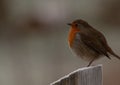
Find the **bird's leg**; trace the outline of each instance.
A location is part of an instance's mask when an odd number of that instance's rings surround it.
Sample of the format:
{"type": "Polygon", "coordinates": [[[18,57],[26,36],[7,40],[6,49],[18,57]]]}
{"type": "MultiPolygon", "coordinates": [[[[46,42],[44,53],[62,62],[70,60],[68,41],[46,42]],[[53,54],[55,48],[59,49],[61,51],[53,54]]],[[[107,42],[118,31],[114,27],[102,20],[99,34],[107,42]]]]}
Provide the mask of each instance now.
{"type": "Polygon", "coordinates": [[[87,66],[88,67],[92,64],[95,59],[94,57],[89,63],[87,66]]]}

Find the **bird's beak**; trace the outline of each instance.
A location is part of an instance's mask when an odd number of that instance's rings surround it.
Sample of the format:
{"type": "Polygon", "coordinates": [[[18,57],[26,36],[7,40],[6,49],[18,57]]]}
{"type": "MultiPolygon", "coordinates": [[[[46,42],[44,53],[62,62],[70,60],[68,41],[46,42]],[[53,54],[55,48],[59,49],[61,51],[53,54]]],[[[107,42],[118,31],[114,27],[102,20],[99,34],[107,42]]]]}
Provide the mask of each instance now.
{"type": "Polygon", "coordinates": [[[67,25],[71,26],[72,24],[71,23],[67,23],[67,25]]]}

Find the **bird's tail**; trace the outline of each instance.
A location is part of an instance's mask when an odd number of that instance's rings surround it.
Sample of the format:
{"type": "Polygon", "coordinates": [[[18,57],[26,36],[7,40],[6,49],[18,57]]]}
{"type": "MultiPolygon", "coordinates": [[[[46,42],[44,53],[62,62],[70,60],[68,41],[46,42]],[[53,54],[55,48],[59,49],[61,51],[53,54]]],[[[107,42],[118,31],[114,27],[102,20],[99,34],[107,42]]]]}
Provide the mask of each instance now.
{"type": "Polygon", "coordinates": [[[109,46],[109,53],[113,55],[115,57],[120,60],[120,57],[112,51],[112,50],[109,46]]]}
{"type": "Polygon", "coordinates": [[[111,54],[120,60],[120,57],[116,54],[114,52],[112,53],[111,54]]]}

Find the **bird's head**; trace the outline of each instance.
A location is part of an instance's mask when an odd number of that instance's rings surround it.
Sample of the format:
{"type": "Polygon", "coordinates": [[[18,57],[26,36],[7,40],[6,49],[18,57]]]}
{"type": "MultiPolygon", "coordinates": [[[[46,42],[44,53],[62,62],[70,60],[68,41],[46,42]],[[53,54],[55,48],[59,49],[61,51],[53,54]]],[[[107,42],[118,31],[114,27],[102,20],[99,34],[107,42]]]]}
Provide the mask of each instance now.
{"type": "Polygon", "coordinates": [[[81,19],[79,19],[72,22],[73,23],[69,23],[67,24],[73,28],[82,29],[86,28],[90,26],[87,22],[81,19]]]}

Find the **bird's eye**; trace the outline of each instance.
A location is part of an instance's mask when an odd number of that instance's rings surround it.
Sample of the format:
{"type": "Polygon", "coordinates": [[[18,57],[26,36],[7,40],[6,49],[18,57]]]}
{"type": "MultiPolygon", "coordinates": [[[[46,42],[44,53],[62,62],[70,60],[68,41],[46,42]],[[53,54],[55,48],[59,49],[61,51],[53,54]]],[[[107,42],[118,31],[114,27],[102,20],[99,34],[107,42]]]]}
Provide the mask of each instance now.
{"type": "Polygon", "coordinates": [[[78,27],[78,24],[75,24],[76,27],[78,27]]]}

